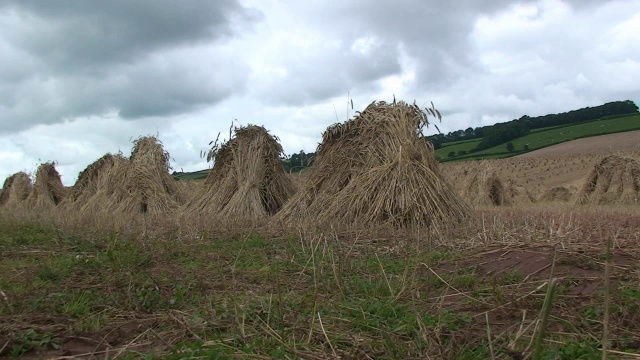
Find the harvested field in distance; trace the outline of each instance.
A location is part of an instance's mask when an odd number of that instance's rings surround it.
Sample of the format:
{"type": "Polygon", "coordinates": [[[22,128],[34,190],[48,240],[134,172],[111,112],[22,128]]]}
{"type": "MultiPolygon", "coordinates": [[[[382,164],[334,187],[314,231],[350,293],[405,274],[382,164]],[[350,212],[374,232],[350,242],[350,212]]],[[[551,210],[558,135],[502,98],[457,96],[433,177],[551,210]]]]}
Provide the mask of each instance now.
{"type": "MultiPolygon", "coordinates": [[[[502,159],[486,160],[495,170],[498,177],[504,182],[512,180],[524,187],[533,194],[542,195],[548,188],[559,186],[573,186],[577,188],[581,188],[585,179],[591,172],[594,166],[603,158],[612,153],[587,153],[580,155],[553,155],[527,158],[517,157],[502,159]]],[[[463,181],[469,168],[473,167],[479,161],[469,162],[452,162],[440,164],[441,172],[458,188],[463,181]]],[[[614,154],[636,159],[640,159],[640,151],[618,151],[614,154]]]]}
{"type": "Polygon", "coordinates": [[[602,359],[602,343],[607,343],[607,359],[640,358],[640,224],[638,152],[590,153],[436,164],[431,147],[416,138],[423,120],[413,106],[402,103],[375,103],[352,121],[328,128],[312,167],[300,174],[285,174],[278,158],[282,148],[263,127],[239,127],[230,141],[213,148],[215,162],[207,180],[174,180],[169,173],[168,155],[155,137],[136,139],[131,158],[108,154],[88,166],[71,189],[62,188],[53,164],[43,164],[33,185],[30,176],[21,172],[7,179],[0,195],[0,357],[164,359],[200,358],[385,359],[522,359],[537,356],[542,359],[602,359]]]}

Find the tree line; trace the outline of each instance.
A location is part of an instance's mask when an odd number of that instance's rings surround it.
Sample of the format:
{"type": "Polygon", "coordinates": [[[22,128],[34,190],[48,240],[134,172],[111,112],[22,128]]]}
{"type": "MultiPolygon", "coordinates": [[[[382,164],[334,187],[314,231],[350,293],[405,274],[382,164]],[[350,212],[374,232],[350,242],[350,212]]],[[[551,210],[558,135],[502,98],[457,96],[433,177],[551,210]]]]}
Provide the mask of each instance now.
{"type": "Polygon", "coordinates": [[[299,172],[307,167],[311,166],[315,157],[315,152],[311,153],[305,153],[302,149],[300,152],[289,155],[281,159],[283,166],[287,172],[299,172]]]}

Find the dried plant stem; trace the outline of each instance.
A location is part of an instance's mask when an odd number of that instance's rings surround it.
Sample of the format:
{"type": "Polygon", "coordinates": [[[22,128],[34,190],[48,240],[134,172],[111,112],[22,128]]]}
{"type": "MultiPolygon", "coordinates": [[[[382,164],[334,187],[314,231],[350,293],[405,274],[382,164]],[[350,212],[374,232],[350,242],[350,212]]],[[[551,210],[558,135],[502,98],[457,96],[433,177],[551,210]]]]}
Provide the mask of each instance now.
{"type": "Polygon", "coordinates": [[[496,359],[495,358],[495,355],[492,342],[491,332],[489,320],[488,313],[485,313],[486,327],[487,338],[489,350],[491,357],[492,360],[496,359]]]}
{"type": "Polygon", "coordinates": [[[321,316],[319,311],[317,314],[317,315],[320,326],[324,336],[327,341],[327,342],[331,349],[334,356],[337,356],[335,349],[331,343],[330,339],[329,339],[322,322],[321,316]]]}
{"type": "Polygon", "coordinates": [[[542,350],[542,345],[544,338],[546,328],[553,301],[553,294],[555,286],[555,281],[554,276],[557,257],[557,244],[554,248],[554,253],[549,277],[549,281],[546,295],[544,301],[540,316],[540,325],[537,330],[534,340],[533,347],[532,359],[537,360],[541,358],[542,350]]]}
{"type": "Polygon", "coordinates": [[[611,240],[612,239],[608,238],[606,244],[606,260],[605,264],[604,287],[604,306],[603,330],[602,341],[602,359],[605,360],[608,348],[609,317],[610,289],[610,280],[611,246],[611,240]]]}

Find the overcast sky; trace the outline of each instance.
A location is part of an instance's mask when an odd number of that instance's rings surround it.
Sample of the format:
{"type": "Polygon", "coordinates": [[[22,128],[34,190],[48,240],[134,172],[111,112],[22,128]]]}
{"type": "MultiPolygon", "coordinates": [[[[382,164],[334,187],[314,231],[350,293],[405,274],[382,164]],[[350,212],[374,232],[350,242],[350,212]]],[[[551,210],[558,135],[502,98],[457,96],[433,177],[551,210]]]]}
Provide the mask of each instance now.
{"type": "Polygon", "coordinates": [[[0,179],[19,171],[34,172],[40,162],[56,160],[65,185],[73,185],[79,171],[109,151],[130,154],[131,140],[143,135],[158,135],[173,159],[173,169],[191,171],[208,167],[198,155],[219,132],[227,135],[230,124],[260,124],[279,137],[287,153],[314,150],[326,126],[348,118],[348,93],[358,111],[374,100],[400,99],[426,106],[432,100],[444,116],[439,128],[445,132],[510,120],[526,114],[533,116],[630,99],[640,105],[640,0],[605,1],[571,0],[516,1],[492,0],[424,1],[317,0],[305,1],[247,0],[120,0],[98,1],[74,0],[0,0],[0,179]]]}

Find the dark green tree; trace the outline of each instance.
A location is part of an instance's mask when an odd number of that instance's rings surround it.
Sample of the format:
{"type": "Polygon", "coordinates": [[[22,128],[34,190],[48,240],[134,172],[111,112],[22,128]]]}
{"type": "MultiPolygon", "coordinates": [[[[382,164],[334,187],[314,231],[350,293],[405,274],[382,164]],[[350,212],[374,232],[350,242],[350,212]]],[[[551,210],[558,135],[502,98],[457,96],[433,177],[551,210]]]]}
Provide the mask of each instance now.
{"type": "Polygon", "coordinates": [[[509,152],[513,152],[515,149],[515,147],[512,142],[510,142],[506,144],[506,147],[509,152]]]}

